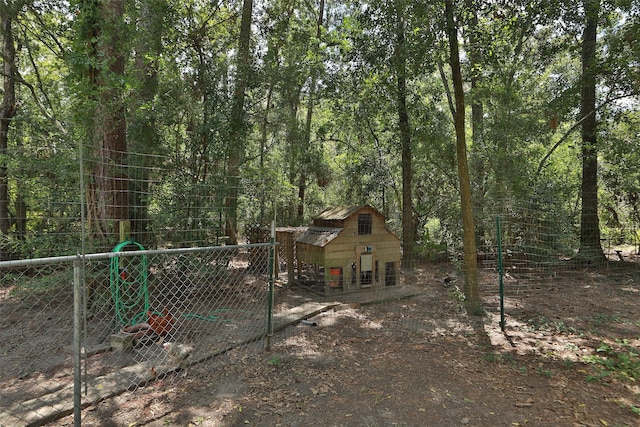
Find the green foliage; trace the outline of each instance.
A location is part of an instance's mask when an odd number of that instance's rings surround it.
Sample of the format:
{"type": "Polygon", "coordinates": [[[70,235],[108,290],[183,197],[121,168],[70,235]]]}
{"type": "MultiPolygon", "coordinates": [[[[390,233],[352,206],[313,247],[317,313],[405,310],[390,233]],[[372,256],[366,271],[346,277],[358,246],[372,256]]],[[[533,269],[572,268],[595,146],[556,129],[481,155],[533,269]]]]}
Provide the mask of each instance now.
{"type": "Polygon", "coordinates": [[[630,343],[625,339],[623,340],[616,340],[615,343],[608,343],[604,342],[596,349],[597,354],[583,357],[583,362],[587,363],[593,366],[595,373],[587,377],[587,381],[604,381],[608,378],[611,378],[626,381],[635,381],[640,378],[640,355],[630,343]]]}
{"type": "Polygon", "coordinates": [[[599,313],[593,316],[596,325],[601,325],[618,324],[623,323],[623,321],[619,316],[610,314],[603,313],[599,313]]]}
{"type": "Polygon", "coordinates": [[[516,364],[512,354],[508,353],[497,353],[493,352],[488,353],[483,356],[483,360],[487,362],[494,363],[506,364],[511,365],[516,364]]]}
{"type": "Polygon", "coordinates": [[[636,135],[640,132],[640,112],[636,109],[629,111],[618,110],[611,112],[611,120],[607,125],[605,131],[610,143],[604,146],[604,160],[602,169],[603,187],[601,194],[603,210],[603,238],[614,239],[617,243],[634,241],[633,231],[640,223],[640,173],[635,166],[640,159],[640,151],[638,147],[636,135]]]}
{"type": "Polygon", "coordinates": [[[460,287],[458,285],[454,284],[454,285],[450,287],[449,292],[450,298],[462,306],[463,305],[466,298],[464,293],[460,287]]]}
{"type": "Polygon", "coordinates": [[[447,244],[428,242],[423,242],[417,246],[416,250],[416,254],[417,258],[422,260],[434,262],[441,261],[446,261],[449,259],[449,255],[447,251],[447,244]]]}
{"type": "MultiPolygon", "coordinates": [[[[136,229],[152,245],[215,243],[224,237],[225,196],[238,190],[241,222],[251,223],[277,217],[279,225],[303,224],[327,205],[369,203],[383,211],[392,229],[400,230],[403,192],[397,102],[397,65],[405,61],[413,157],[413,223],[420,257],[436,260],[445,250],[458,251],[463,237],[452,122],[447,99],[450,82],[443,81],[436,65],[441,61],[448,76],[440,2],[351,1],[325,5],[323,25],[318,29],[318,3],[276,0],[265,3],[254,15],[246,108],[247,126],[242,141],[230,141],[241,2],[143,1],[128,3],[122,20],[110,25],[101,22],[100,2],[91,0],[37,2],[17,15],[15,30],[20,76],[19,109],[12,123],[6,161],[8,178],[10,228],[2,243],[16,258],[74,253],[78,250],[82,201],[91,182],[88,178],[80,189],[79,147],[82,143],[85,171],[90,171],[96,156],[95,117],[100,91],[92,81],[93,71],[104,71],[102,78],[120,91],[113,101],[126,107],[130,215],[145,222],[136,229]],[[113,76],[97,51],[115,33],[122,35],[114,47],[125,57],[125,76],[113,76]],[[228,183],[229,157],[238,146],[246,147],[246,155],[239,159],[239,189],[228,183]],[[405,24],[404,51],[395,51],[399,20],[405,24]],[[300,186],[305,190],[304,218],[298,218],[300,186]]],[[[564,2],[490,2],[475,10],[462,1],[459,18],[464,52],[478,48],[477,62],[466,57],[462,65],[464,78],[478,77],[466,103],[482,103],[483,117],[480,133],[468,141],[476,225],[481,250],[489,252],[495,241],[495,216],[504,218],[505,243],[511,251],[525,250],[542,263],[572,254],[577,245],[581,170],[578,122],[581,71],[578,52],[583,22],[582,10],[564,2]]],[[[640,221],[639,152],[637,141],[640,124],[637,102],[639,20],[634,2],[604,2],[600,37],[599,88],[600,212],[602,235],[611,244],[634,242],[640,221]]],[[[113,236],[91,236],[87,249],[113,247],[113,236]]],[[[529,327],[563,328],[541,320],[529,327]]]]}
{"type": "Polygon", "coordinates": [[[562,321],[553,321],[544,316],[540,315],[538,317],[527,320],[527,329],[531,331],[540,331],[557,333],[562,334],[567,334],[572,335],[577,334],[577,330],[574,327],[568,326],[562,321]]]}
{"type": "Polygon", "coordinates": [[[553,375],[553,373],[551,369],[545,368],[542,366],[538,366],[537,368],[536,366],[536,371],[538,374],[547,378],[551,378],[553,375]]]}
{"type": "Polygon", "coordinates": [[[282,358],[276,354],[269,359],[268,363],[274,367],[277,368],[282,366],[282,358]]]}

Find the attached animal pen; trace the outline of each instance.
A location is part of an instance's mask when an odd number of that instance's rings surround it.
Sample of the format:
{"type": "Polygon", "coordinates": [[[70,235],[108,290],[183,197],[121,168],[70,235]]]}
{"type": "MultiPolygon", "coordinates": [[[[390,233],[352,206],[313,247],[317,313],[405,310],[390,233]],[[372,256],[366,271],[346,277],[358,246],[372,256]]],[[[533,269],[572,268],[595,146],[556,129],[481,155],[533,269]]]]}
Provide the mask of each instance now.
{"type": "Polygon", "coordinates": [[[73,412],[78,426],[81,408],[124,391],[134,389],[180,368],[169,357],[162,344],[168,342],[187,344],[193,347],[190,363],[201,362],[233,348],[261,340],[268,332],[271,310],[269,294],[273,281],[267,274],[251,268],[248,255],[250,251],[257,261],[266,264],[277,245],[271,243],[182,249],[142,250],[134,244],[123,243],[114,252],[7,262],[0,263],[0,390],[0,426],[36,425],[73,412]]]}
{"type": "MultiPolygon", "coordinates": [[[[296,240],[307,231],[308,227],[275,227],[275,239],[278,244],[278,250],[274,253],[275,257],[274,263],[275,269],[275,276],[279,282],[291,285],[296,282],[296,272],[299,272],[299,266],[297,261],[296,248],[296,240]]],[[[258,224],[248,225],[246,230],[247,244],[260,243],[265,243],[270,241],[271,227],[266,225],[258,224]]],[[[267,271],[267,264],[262,265],[258,260],[252,263],[255,268],[267,271]]],[[[254,258],[250,253],[250,259],[254,258]]]]}

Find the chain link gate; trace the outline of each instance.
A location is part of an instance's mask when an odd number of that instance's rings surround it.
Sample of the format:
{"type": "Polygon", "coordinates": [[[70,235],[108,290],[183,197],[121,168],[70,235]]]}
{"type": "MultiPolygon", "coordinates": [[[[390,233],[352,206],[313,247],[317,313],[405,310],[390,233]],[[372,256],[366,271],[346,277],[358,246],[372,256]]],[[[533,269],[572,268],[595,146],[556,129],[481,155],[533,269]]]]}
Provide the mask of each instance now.
{"type": "Polygon", "coordinates": [[[273,270],[263,268],[273,257],[275,243],[183,249],[145,250],[133,242],[124,242],[109,253],[6,262],[0,264],[0,390],[0,426],[38,425],[73,412],[78,426],[82,407],[128,390],[133,390],[159,377],[179,372],[187,374],[189,365],[205,361],[240,345],[263,339],[269,331],[272,303],[273,270]]]}

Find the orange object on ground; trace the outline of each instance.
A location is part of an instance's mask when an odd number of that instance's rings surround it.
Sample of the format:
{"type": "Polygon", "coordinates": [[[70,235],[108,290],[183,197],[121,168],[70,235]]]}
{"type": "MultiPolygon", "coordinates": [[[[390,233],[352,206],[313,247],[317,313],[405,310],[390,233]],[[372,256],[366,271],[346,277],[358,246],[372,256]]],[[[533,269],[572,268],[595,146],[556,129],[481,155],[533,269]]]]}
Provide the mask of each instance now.
{"type": "Polygon", "coordinates": [[[148,316],[148,323],[151,330],[160,336],[164,336],[172,330],[174,322],[173,316],[169,312],[167,308],[165,307],[162,314],[158,314],[153,312],[147,312],[148,316]]]}

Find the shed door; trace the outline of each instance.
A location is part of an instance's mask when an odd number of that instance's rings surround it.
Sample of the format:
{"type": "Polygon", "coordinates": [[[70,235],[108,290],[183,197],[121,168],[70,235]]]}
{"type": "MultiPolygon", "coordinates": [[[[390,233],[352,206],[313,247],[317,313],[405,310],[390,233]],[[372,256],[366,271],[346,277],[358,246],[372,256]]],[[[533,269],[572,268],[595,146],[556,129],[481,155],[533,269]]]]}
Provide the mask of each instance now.
{"type": "Polygon", "coordinates": [[[361,254],[360,261],[360,286],[371,286],[372,282],[373,274],[373,255],[370,253],[361,254]]]}

